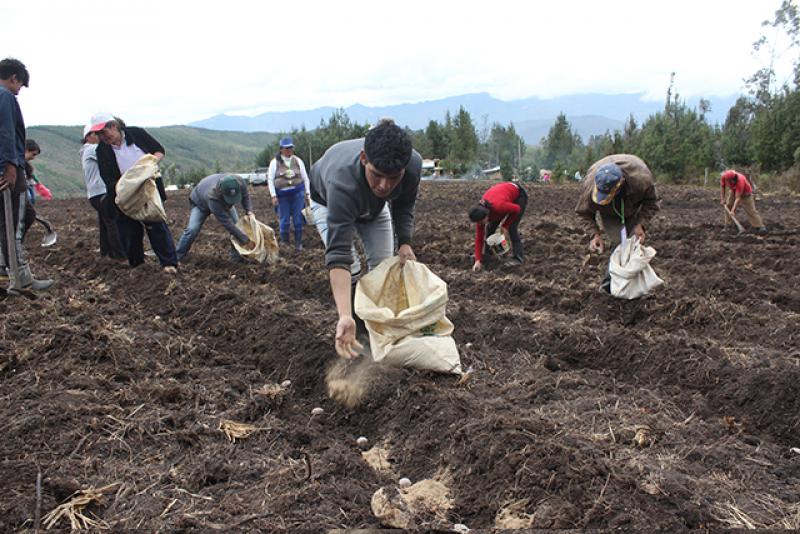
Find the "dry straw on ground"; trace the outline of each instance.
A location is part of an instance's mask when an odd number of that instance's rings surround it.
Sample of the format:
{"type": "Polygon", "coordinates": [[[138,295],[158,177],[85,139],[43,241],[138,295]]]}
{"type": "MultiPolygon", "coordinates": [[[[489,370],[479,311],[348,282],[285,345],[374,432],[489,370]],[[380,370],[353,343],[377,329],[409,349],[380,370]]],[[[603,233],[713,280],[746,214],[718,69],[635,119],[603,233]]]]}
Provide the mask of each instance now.
{"type": "Polygon", "coordinates": [[[116,483],[97,489],[93,487],[76,492],[67,502],[63,503],[54,509],[43,518],[44,524],[47,529],[54,527],[63,517],[69,520],[71,529],[105,529],[109,528],[108,524],[101,520],[94,519],[84,514],[84,509],[92,503],[101,503],[104,493],[116,487],[116,483]]]}
{"type": "Polygon", "coordinates": [[[261,429],[256,426],[244,423],[240,423],[230,420],[222,419],[220,422],[219,429],[224,432],[230,441],[235,443],[237,439],[242,439],[246,438],[256,431],[261,429]]]}

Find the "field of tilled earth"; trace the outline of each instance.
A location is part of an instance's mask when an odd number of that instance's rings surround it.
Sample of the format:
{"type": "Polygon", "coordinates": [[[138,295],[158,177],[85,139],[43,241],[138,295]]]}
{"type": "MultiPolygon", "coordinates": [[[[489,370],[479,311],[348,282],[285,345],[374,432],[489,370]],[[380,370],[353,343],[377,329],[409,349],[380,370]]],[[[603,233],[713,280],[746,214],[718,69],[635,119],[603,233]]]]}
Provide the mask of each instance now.
{"type": "MultiPolygon", "coordinates": [[[[284,250],[274,266],[228,262],[225,231],[210,218],[177,277],[162,273],[153,259],[136,270],[98,257],[95,214],[84,198],[41,202],[38,210],[55,224],[60,239],[54,247],[40,248],[41,231],[34,227],[27,240],[36,274],[57,279],[57,287],[35,299],[0,298],[0,530],[8,532],[48,525],[124,529],[323,529],[401,526],[408,528],[590,528],[595,529],[800,528],[800,208],[798,197],[766,196],[756,201],[771,233],[738,235],[724,228],[716,190],[661,186],[662,210],[649,228],[649,242],[658,252],[652,264],[666,285],[649,298],[623,302],[596,291],[609,257],[588,253],[588,241],[573,213],[577,186],[529,185],[530,202],[521,226],[527,262],[516,268],[497,263],[480,273],[471,272],[474,231],[465,214],[489,182],[424,182],[417,206],[416,256],[449,285],[448,314],[467,377],[372,366],[362,378],[366,393],[356,408],[343,407],[328,397],[325,375],[337,362],[332,339],[336,319],[318,235],[307,228],[304,251],[284,250]],[[376,492],[384,497],[382,520],[373,511],[376,492]]],[[[189,216],[187,191],[173,193],[166,205],[177,239],[189,216]]],[[[256,214],[275,228],[276,221],[264,188],[256,188],[256,214]]]]}

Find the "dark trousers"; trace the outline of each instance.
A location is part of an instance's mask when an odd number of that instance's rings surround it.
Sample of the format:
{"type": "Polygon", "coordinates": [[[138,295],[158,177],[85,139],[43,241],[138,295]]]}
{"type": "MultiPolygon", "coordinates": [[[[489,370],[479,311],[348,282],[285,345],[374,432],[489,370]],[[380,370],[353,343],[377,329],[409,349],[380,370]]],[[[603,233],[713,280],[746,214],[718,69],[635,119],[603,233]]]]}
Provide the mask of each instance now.
{"type": "Polygon", "coordinates": [[[39,222],[45,229],[49,233],[53,231],[51,223],[47,220],[39,216],[36,211],[32,201],[30,195],[26,195],[26,201],[23,221],[20,225],[19,229],[21,241],[24,241],[27,231],[32,227],[34,222],[39,222]]]}
{"type": "MultiPolygon", "coordinates": [[[[518,229],[526,208],[528,200],[528,196],[524,188],[518,185],[520,192],[519,196],[514,203],[520,206],[520,212],[515,222],[511,224],[508,230],[511,241],[514,258],[521,263],[524,259],[523,246],[518,229]]],[[[486,229],[486,235],[490,236],[495,233],[501,221],[489,222],[486,229]]],[[[487,251],[484,249],[486,255],[487,251]]]]}
{"type": "Polygon", "coordinates": [[[162,267],[171,266],[177,266],[178,262],[173,238],[167,224],[163,222],[145,222],[132,219],[117,210],[117,225],[121,242],[124,249],[130,266],[135,267],[145,262],[143,243],[144,233],[146,232],[152,248],[162,267]]]}
{"type": "Polygon", "coordinates": [[[89,198],[89,202],[98,214],[99,239],[100,243],[100,255],[104,257],[109,257],[116,260],[122,260],[127,259],[127,255],[120,239],[118,227],[115,219],[110,216],[101,206],[107,195],[103,194],[89,198]]]}

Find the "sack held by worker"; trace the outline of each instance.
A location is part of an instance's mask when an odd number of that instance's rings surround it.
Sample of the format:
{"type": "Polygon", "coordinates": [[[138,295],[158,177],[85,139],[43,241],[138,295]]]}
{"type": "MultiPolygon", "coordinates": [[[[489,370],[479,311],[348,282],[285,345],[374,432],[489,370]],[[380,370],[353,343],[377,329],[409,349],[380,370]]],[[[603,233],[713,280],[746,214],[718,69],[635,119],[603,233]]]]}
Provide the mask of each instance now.
{"type": "Polygon", "coordinates": [[[625,240],[615,248],[610,258],[609,269],[611,280],[610,292],[613,297],[628,299],[634,299],[649,294],[665,282],[657,275],[650,264],[656,253],[654,248],[641,245],[637,237],[625,240]]]}
{"type": "Polygon", "coordinates": [[[121,176],[116,185],[116,195],[115,202],[122,212],[133,219],[145,222],[167,222],[167,216],[156,184],[156,179],[161,176],[158,166],[158,159],[151,154],[145,154],[132,167],[121,176]]]}
{"type": "Polygon", "coordinates": [[[242,245],[231,235],[231,243],[240,256],[246,260],[258,263],[265,263],[273,264],[277,259],[279,254],[277,241],[274,230],[269,226],[257,220],[255,216],[245,215],[237,220],[237,225],[247,236],[254,245],[251,249],[242,245]]]}
{"type": "Polygon", "coordinates": [[[453,325],[445,315],[447,297],[447,284],[421,263],[410,260],[401,266],[398,256],[381,261],[378,267],[362,278],[357,285],[355,297],[355,312],[364,322],[369,333],[371,353],[374,361],[398,367],[406,367],[458,374],[462,374],[459,353],[452,335],[453,325]]]}

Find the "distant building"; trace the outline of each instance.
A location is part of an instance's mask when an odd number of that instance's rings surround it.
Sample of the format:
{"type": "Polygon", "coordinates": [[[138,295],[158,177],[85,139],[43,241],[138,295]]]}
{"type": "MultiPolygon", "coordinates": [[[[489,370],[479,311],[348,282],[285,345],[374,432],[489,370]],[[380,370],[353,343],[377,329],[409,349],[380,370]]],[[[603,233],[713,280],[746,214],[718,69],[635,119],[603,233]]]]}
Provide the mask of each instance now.
{"type": "Polygon", "coordinates": [[[425,176],[429,176],[439,177],[443,175],[442,170],[440,166],[440,159],[423,159],[422,166],[422,174],[425,176]]]}

